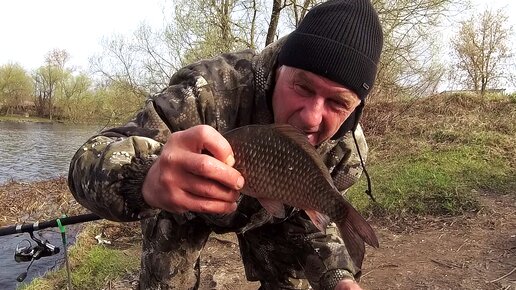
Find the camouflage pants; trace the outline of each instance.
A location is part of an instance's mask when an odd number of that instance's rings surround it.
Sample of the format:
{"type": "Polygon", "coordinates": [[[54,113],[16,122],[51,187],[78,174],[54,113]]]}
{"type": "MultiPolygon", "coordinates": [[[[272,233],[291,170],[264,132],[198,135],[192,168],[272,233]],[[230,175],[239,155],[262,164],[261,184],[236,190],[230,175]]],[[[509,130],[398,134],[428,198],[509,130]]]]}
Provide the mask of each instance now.
{"type": "MultiPolygon", "coordinates": [[[[261,289],[310,289],[306,278],[315,289],[333,289],[337,281],[345,277],[353,277],[351,272],[355,273],[360,272],[349,265],[349,258],[340,238],[335,234],[322,234],[306,219],[298,216],[279,223],[267,224],[238,235],[241,254],[244,264],[247,279],[251,281],[261,281],[261,289]]],[[[161,214],[155,217],[142,221],[143,245],[140,280],[140,289],[198,289],[200,281],[200,253],[213,229],[203,218],[197,217],[181,225],[173,218],[161,214]]]]}

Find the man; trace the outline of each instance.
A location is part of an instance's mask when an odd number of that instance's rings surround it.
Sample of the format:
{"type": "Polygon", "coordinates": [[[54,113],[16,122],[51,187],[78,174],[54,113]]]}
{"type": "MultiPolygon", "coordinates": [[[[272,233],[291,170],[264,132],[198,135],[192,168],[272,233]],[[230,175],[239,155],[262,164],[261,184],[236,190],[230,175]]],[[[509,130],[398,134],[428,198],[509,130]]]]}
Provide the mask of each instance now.
{"type": "Polygon", "coordinates": [[[245,182],[240,173],[231,166],[235,163],[231,147],[221,134],[231,129],[250,124],[289,123],[304,132],[312,145],[316,146],[331,173],[337,188],[343,192],[357,180],[362,170],[359,149],[365,154],[367,147],[358,123],[365,99],[374,82],[382,46],[383,37],[377,14],[368,0],[332,0],[313,8],[294,32],[264,49],[259,55],[250,50],[222,55],[213,59],[200,61],[178,71],[171,79],[168,87],[148,100],[144,108],[133,121],[122,127],[108,130],[86,142],[74,156],[70,166],[69,185],[76,199],[88,209],[108,219],[119,221],[141,220],[143,237],[140,289],[196,289],[199,284],[199,255],[211,232],[237,232],[247,279],[261,282],[261,289],[296,289],[305,278],[314,289],[361,289],[355,281],[359,278],[361,265],[354,265],[341,238],[334,234],[322,234],[301,211],[290,207],[285,219],[271,218],[255,199],[239,193],[245,182]]]}

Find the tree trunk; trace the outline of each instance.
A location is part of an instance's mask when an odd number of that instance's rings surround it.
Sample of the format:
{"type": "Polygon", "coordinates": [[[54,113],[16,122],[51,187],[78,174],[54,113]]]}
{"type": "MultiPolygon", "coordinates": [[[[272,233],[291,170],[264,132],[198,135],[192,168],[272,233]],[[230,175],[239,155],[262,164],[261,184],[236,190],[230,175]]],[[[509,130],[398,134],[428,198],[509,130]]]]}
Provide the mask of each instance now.
{"type": "Polygon", "coordinates": [[[271,18],[266,38],[266,42],[265,45],[267,45],[273,42],[274,42],[278,25],[279,21],[280,13],[282,9],[282,4],[281,0],[274,0],[271,14],[271,18]]]}

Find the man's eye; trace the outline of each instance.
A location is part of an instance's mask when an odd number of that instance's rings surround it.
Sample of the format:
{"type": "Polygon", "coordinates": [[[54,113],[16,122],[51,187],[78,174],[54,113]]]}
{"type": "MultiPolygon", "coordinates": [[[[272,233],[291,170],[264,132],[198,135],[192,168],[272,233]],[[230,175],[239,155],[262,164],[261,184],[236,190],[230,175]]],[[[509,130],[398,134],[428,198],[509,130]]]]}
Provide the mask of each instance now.
{"type": "Polygon", "coordinates": [[[333,107],[337,110],[343,111],[347,111],[350,110],[351,106],[349,103],[342,101],[335,100],[331,100],[331,103],[333,107]]]}
{"type": "Polygon", "coordinates": [[[302,95],[307,96],[311,94],[311,90],[306,86],[302,84],[298,83],[295,83],[294,86],[295,91],[302,95]]]}

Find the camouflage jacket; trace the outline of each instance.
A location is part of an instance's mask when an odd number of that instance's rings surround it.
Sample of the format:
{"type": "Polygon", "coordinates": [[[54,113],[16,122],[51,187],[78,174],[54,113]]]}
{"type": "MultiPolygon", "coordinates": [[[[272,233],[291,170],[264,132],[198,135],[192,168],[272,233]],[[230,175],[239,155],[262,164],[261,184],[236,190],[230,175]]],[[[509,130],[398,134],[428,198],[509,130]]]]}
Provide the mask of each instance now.
{"type": "MultiPolygon", "coordinates": [[[[167,87],[147,100],[144,107],[132,121],[121,127],[110,129],[90,139],[77,151],[71,162],[68,180],[69,187],[77,201],[93,212],[107,219],[118,221],[133,221],[158,214],[159,210],[150,208],[143,200],[141,189],[146,173],[159,154],[170,133],[181,130],[200,124],[208,124],[222,133],[237,127],[252,124],[267,124],[274,123],[270,101],[274,83],[277,54],[284,40],[280,40],[267,47],[260,53],[249,50],[221,55],[212,59],[199,61],[181,69],[173,75],[167,87]]],[[[333,178],[337,188],[343,192],[357,181],[362,169],[353,139],[349,133],[337,140],[329,140],[319,146],[318,149],[333,178]]],[[[213,223],[215,232],[249,230],[272,220],[265,218],[257,202],[241,199],[246,202],[241,202],[236,212],[229,215],[204,215],[213,223]]],[[[367,152],[367,147],[360,125],[355,134],[364,158],[367,152]]],[[[173,215],[178,221],[187,220],[197,214],[189,213],[181,215],[173,215]]]]}

